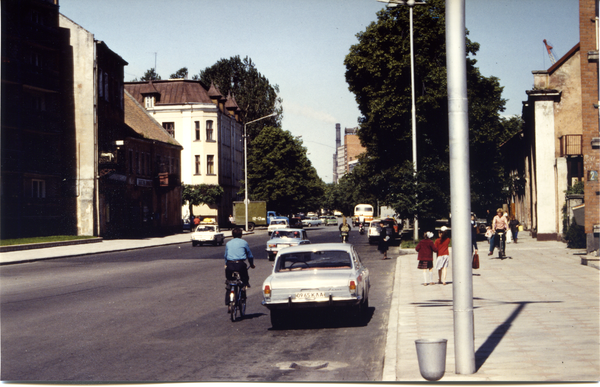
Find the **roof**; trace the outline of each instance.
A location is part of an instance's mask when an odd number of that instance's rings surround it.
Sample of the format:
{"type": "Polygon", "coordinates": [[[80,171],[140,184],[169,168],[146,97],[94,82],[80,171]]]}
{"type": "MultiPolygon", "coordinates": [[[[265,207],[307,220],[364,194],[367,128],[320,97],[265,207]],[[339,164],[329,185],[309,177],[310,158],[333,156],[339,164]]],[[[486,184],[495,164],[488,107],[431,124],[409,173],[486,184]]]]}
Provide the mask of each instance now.
{"type": "Polygon", "coordinates": [[[168,133],[154,118],[150,116],[142,106],[136,101],[130,93],[125,90],[124,93],[124,112],[125,124],[127,125],[143,138],[154,140],[180,147],[183,147],[172,137],[168,133]]]}
{"type": "Polygon", "coordinates": [[[178,79],[176,80],[155,80],[151,82],[128,82],[124,84],[125,88],[133,97],[138,103],[143,104],[143,95],[149,92],[160,94],[160,98],[155,103],[157,106],[171,104],[202,103],[213,104],[206,90],[200,81],[190,80],[178,79]],[[150,83],[153,89],[149,87],[150,83]]]}
{"type": "Polygon", "coordinates": [[[575,46],[564,55],[555,63],[547,70],[549,74],[551,74],[555,71],[561,66],[580,49],[580,43],[577,43],[575,46]]]}

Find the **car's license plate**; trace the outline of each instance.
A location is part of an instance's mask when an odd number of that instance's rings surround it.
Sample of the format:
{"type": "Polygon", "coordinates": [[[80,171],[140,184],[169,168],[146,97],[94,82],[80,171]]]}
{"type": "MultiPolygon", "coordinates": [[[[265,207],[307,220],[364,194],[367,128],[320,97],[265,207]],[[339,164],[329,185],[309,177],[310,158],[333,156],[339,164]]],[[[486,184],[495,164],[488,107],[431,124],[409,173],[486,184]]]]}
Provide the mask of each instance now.
{"type": "Polygon", "coordinates": [[[296,299],[313,299],[326,298],[325,293],[323,292],[316,292],[312,291],[314,292],[297,292],[296,295],[296,299]]]}

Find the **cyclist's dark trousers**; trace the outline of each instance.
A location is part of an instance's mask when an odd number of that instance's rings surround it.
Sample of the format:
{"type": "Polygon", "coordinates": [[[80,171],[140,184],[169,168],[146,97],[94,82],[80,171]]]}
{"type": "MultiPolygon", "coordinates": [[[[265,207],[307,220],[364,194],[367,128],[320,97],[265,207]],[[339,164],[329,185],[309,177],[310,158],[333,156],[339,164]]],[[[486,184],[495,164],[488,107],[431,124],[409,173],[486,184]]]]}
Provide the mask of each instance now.
{"type": "MultiPolygon", "coordinates": [[[[240,278],[245,285],[247,285],[249,280],[248,270],[246,264],[245,260],[235,260],[237,261],[230,260],[226,260],[226,266],[225,272],[226,280],[234,280],[233,273],[237,271],[240,275],[240,278]]],[[[228,304],[229,296],[229,290],[230,292],[229,286],[227,286],[226,293],[226,304],[228,304]]]]}

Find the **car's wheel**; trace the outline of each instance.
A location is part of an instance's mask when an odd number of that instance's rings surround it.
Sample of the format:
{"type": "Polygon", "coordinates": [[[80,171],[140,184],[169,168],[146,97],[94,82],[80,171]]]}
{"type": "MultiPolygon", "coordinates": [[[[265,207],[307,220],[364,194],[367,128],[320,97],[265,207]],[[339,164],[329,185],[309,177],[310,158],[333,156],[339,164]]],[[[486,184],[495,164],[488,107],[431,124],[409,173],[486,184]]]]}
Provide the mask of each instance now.
{"type": "Polygon", "coordinates": [[[195,247],[196,247],[198,243],[196,241],[192,241],[192,246],[195,247]]]}
{"type": "Polygon", "coordinates": [[[275,329],[280,329],[284,327],[285,323],[285,315],[283,311],[279,310],[271,310],[270,314],[270,318],[272,326],[275,329]]]}
{"type": "Polygon", "coordinates": [[[219,244],[221,247],[224,243],[224,239],[221,239],[219,244]]]}
{"type": "Polygon", "coordinates": [[[276,256],[275,254],[268,254],[268,260],[270,261],[274,261],[274,260],[276,256]]]}

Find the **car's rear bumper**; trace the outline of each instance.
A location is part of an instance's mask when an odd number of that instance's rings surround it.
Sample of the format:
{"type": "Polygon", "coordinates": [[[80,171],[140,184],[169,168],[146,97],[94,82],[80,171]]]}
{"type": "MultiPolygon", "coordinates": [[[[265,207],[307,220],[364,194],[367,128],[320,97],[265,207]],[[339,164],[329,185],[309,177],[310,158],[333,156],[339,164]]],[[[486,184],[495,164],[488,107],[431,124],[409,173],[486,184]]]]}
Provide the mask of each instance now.
{"type": "Polygon", "coordinates": [[[330,296],[329,299],[316,301],[310,300],[296,300],[291,297],[284,301],[267,301],[263,300],[261,304],[271,310],[277,309],[286,310],[292,309],[315,308],[347,307],[359,305],[362,300],[362,296],[350,297],[346,298],[336,297],[335,298],[330,296]]]}

